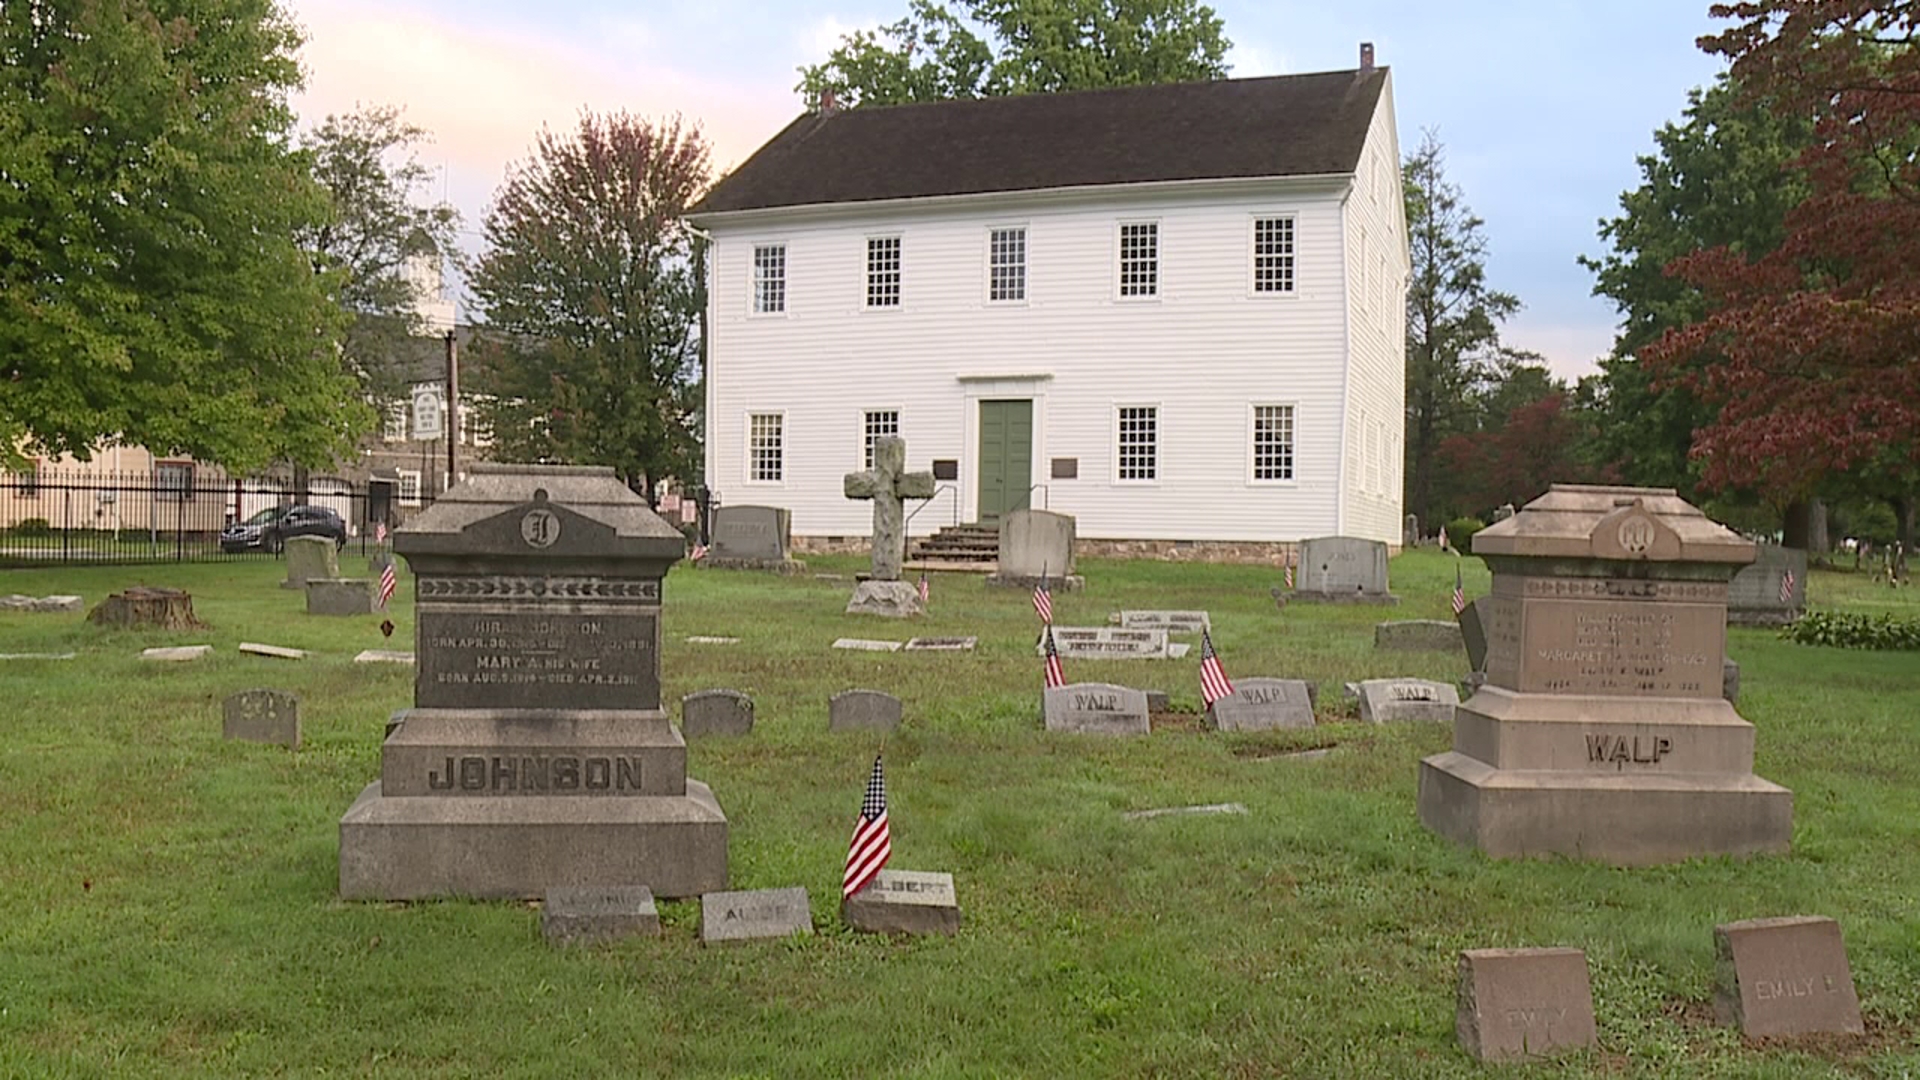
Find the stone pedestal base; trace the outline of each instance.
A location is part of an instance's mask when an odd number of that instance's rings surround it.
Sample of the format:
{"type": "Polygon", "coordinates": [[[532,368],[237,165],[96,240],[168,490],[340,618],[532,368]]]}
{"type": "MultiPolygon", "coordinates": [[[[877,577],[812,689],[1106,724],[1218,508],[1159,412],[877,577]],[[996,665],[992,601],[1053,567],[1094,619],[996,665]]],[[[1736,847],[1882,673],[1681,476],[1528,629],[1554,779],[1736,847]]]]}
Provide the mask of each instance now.
{"type": "Polygon", "coordinates": [[[1289,603],[1310,603],[1356,605],[1395,606],[1400,602],[1399,596],[1389,593],[1354,591],[1330,591],[1300,590],[1288,591],[1278,587],[1269,591],[1275,600],[1282,605],[1289,603]]]}
{"type": "Polygon", "coordinates": [[[806,572],[807,564],[803,561],[792,559],[763,559],[718,557],[709,555],[695,565],[707,569],[754,571],[771,573],[781,576],[795,576],[806,572]]]}
{"type": "MultiPolygon", "coordinates": [[[[1031,591],[1039,585],[1042,579],[1041,575],[996,572],[984,579],[987,587],[1016,589],[1031,591]]],[[[1085,580],[1083,576],[1054,574],[1046,578],[1050,591],[1073,592],[1085,590],[1085,580]]]]}
{"type": "Polygon", "coordinates": [[[658,897],[686,897],[727,888],[727,821],[708,786],[688,778],[685,796],[447,795],[383,796],[379,780],[366,787],[340,821],[340,894],[345,899],[408,900],[439,896],[486,898],[536,898],[559,886],[647,885],[658,897]]]}
{"type": "Polygon", "coordinates": [[[846,614],[867,614],[900,618],[925,614],[925,607],[920,599],[916,585],[902,581],[867,580],[859,583],[846,609],[846,614]]]}
{"type": "Polygon", "coordinates": [[[1624,866],[1658,865],[1706,855],[1785,854],[1791,846],[1792,792],[1754,775],[1670,774],[1624,774],[1499,770],[1453,750],[1422,761],[1417,802],[1421,821],[1433,831],[1499,859],[1558,855],[1624,866]]]}

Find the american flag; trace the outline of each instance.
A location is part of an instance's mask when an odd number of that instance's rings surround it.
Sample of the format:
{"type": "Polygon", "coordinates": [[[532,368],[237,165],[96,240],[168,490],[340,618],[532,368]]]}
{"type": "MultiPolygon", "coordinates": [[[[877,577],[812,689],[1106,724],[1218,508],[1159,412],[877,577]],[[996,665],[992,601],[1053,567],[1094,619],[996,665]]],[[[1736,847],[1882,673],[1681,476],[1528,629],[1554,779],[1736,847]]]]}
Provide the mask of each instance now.
{"type": "Polygon", "coordinates": [[[884,776],[881,757],[877,755],[866,789],[848,853],[843,879],[843,897],[851,897],[867,886],[888,861],[891,849],[884,776]]]}
{"type": "Polygon", "coordinates": [[[1293,556],[1289,554],[1284,570],[1284,582],[1285,586],[1289,591],[1295,588],[1295,578],[1293,560],[1293,556]]]}
{"type": "Polygon", "coordinates": [[[1062,665],[1049,624],[1045,631],[1045,647],[1044,684],[1047,689],[1059,688],[1066,685],[1062,665]]]}
{"type": "Polygon", "coordinates": [[[920,575],[918,582],[917,589],[920,601],[924,605],[930,603],[930,583],[924,571],[920,575]]]}
{"type": "Polygon", "coordinates": [[[1790,568],[1784,572],[1781,582],[1779,595],[1781,603],[1790,605],[1793,599],[1795,584],[1795,576],[1790,568]]]}
{"type": "Polygon", "coordinates": [[[709,547],[706,543],[696,542],[693,546],[689,555],[690,560],[697,561],[704,559],[709,554],[709,547]]]}
{"type": "Polygon", "coordinates": [[[394,562],[389,558],[383,564],[380,576],[379,589],[379,605],[383,610],[387,607],[397,588],[397,577],[394,562]]]}
{"type": "Polygon", "coordinates": [[[1047,569],[1043,565],[1043,575],[1033,594],[1032,601],[1036,613],[1044,623],[1050,625],[1053,618],[1050,589],[1048,579],[1047,569]]]}
{"type": "Polygon", "coordinates": [[[1451,603],[1454,614],[1458,618],[1462,615],[1467,605],[1464,593],[1464,587],[1460,567],[1456,563],[1456,582],[1452,594],[1451,603]]]}
{"type": "Polygon", "coordinates": [[[388,533],[388,527],[386,522],[383,521],[376,524],[375,537],[377,543],[385,543],[388,533]]]}
{"type": "Polygon", "coordinates": [[[1234,689],[1211,642],[1209,633],[1203,629],[1203,634],[1200,675],[1202,693],[1206,706],[1210,708],[1216,701],[1234,695],[1234,689]]]}

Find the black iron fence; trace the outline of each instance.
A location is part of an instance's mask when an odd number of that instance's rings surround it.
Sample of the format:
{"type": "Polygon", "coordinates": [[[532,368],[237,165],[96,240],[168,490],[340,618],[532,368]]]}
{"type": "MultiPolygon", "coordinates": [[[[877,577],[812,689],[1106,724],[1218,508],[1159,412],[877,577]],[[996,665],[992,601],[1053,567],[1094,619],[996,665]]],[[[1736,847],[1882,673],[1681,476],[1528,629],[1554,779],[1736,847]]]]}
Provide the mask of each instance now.
{"type": "Polygon", "coordinates": [[[380,480],[355,482],[336,477],[310,477],[301,493],[289,479],[266,478],[230,479],[209,468],[163,464],[150,472],[107,472],[80,468],[40,469],[31,473],[0,473],[0,567],[67,562],[101,564],[191,561],[277,556],[287,535],[332,533],[343,546],[369,551],[377,544],[380,527],[395,528],[431,501],[431,493],[380,480]],[[289,515],[293,507],[317,508],[289,515]]]}

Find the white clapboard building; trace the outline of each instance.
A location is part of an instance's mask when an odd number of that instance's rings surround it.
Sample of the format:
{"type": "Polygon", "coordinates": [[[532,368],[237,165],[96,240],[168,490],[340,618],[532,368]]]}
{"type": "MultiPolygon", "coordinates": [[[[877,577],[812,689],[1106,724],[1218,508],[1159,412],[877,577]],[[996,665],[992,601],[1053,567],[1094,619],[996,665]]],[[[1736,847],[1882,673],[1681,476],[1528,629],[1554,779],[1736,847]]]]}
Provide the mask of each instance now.
{"type": "Polygon", "coordinates": [[[1333,534],[1400,542],[1407,241],[1390,77],[1364,46],[1357,71],[814,112],[799,117],[711,190],[689,216],[711,238],[706,482],[726,503],[788,507],[796,537],[864,537],[872,506],[842,497],[843,474],[866,467],[875,435],[903,435],[910,469],[934,471],[942,489],[910,528],[919,535],[958,519],[988,522],[1027,504],[1074,514],[1081,538],[1280,542],[1333,534]]]}

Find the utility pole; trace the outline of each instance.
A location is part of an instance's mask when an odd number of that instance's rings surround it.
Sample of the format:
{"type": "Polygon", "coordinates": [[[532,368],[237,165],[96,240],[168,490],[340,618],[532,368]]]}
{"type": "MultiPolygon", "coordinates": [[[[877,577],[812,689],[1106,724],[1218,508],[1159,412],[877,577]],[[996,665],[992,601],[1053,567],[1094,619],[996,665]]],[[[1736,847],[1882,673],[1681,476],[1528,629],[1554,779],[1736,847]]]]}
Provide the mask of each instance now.
{"type": "Polygon", "coordinates": [[[446,427],[447,447],[447,475],[446,484],[448,488],[458,480],[458,465],[457,456],[460,432],[460,418],[457,347],[455,330],[450,328],[445,332],[447,398],[444,423],[446,427]]]}

